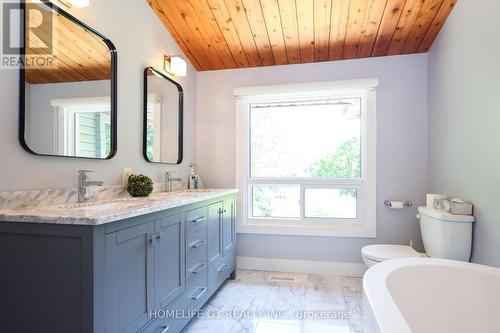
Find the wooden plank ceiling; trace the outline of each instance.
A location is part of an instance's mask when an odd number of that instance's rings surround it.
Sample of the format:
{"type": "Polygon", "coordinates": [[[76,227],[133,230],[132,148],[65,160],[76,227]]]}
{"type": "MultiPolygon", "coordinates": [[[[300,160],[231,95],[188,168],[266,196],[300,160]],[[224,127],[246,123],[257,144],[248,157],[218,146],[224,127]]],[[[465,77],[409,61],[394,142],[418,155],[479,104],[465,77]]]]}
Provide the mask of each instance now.
{"type": "MultiPolygon", "coordinates": [[[[30,54],[26,54],[26,81],[31,84],[39,84],[69,82],[77,82],[99,80],[109,80],[111,75],[111,58],[108,47],[100,38],[69,20],[56,12],[52,12],[53,20],[53,25],[42,24],[36,20],[41,20],[41,16],[36,15],[37,11],[29,11],[31,25],[37,27],[35,31],[26,26],[26,45],[30,46],[30,54]],[[35,48],[44,47],[50,44],[53,48],[52,54],[47,55],[35,48]],[[48,62],[40,62],[40,60],[49,58],[54,60],[53,66],[48,62]]],[[[44,5],[39,5],[43,10],[47,10],[44,5]]]]}
{"type": "Polygon", "coordinates": [[[455,4],[457,0],[146,0],[177,42],[196,69],[200,71],[314,62],[427,52],[455,4]]]}

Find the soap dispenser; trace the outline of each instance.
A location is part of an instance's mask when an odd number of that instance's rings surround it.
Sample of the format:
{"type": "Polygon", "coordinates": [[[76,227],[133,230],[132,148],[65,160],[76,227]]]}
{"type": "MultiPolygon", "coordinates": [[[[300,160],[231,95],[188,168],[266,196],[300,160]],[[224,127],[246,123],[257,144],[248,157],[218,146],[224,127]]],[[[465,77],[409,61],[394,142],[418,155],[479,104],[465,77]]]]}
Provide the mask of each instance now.
{"type": "Polygon", "coordinates": [[[198,189],[203,188],[199,174],[198,167],[198,165],[194,163],[190,163],[190,172],[188,185],[188,189],[198,189]]]}

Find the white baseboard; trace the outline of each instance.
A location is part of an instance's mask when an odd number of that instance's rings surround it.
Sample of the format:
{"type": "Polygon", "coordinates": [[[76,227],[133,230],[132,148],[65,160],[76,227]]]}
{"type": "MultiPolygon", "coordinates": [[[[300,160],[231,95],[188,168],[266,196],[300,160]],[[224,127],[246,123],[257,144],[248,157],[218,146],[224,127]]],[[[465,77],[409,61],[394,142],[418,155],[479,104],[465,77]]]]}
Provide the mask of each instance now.
{"type": "Polygon", "coordinates": [[[362,263],[330,262],[322,261],[311,261],[299,260],[281,259],[269,258],[249,257],[237,256],[237,268],[247,270],[258,270],[263,271],[284,272],[310,274],[317,274],[332,275],[356,277],[362,277],[366,271],[366,265],[362,263]]]}

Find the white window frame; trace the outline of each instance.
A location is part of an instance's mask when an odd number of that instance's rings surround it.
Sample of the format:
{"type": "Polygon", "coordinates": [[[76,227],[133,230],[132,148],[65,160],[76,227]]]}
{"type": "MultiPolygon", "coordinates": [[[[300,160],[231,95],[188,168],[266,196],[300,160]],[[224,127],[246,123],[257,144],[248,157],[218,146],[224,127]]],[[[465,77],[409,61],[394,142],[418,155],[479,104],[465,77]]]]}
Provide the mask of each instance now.
{"type": "Polygon", "coordinates": [[[376,89],[378,85],[378,79],[367,79],[365,80],[340,81],[238,88],[234,89],[234,94],[236,98],[236,150],[235,181],[239,190],[238,197],[237,233],[289,235],[376,238],[376,161],[377,139],[377,110],[376,89]],[[361,114],[361,148],[362,152],[361,161],[362,166],[360,179],[334,179],[330,178],[320,179],[300,178],[284,180],[280,179],[279,184],[301,185],[301,200],[304,204],[304,188],[354,188],[358,190],[356,219],[304,218],[304,211],[305,204],[301,205],[301,219],[249,218],[249,210],[252,206],[251,184],[276,185],[276,180],[272,178],[250,178],[250,149],[249,140],[250,112],[251,104],[259,103],[312,100],[320,98],[351,98],[353,97],[362,97],[361,114]]]}
{"type": "Polygon", "coordinates": [[[162,148],[161,144],[162,124],[162,96],[154,93],[149,93],[147,101],[147,114],[153,113],[153,121],[152,125],[154,130],[153,147],[153,161],[161,161],[161,154],[162,148]]]}
{"type": "MultiPolygon", "coordinates": [[[[61,155],[75,155],[78,150],[79,152],[78,141],[76,138],[76,128],[78,128],[78,120],[75,114],[88,112],[88,113],[111,112],[109,97],[91,97],[87,98],[80,98],[58,99],[51,100],[51,106],[55,112],[54,121],[54,151],[61,155]]],[[[104,137],[104,128],[101,128],[101,137],[104,137]]],[[[100,145],[105,145],[102,141],[100,145]]]]}

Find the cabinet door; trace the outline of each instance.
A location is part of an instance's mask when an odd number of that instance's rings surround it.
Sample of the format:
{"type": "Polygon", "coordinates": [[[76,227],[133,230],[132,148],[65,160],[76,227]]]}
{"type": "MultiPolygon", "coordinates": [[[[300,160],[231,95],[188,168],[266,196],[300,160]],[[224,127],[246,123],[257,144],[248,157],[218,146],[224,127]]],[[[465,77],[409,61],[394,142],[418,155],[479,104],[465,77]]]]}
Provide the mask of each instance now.
{"type": "Polygon", "coordinates": [[[222,243],[221,239],[222,229],[222,216],[223,206],[222,202],[218,202],[209,206],[208,217],[208,232],[207,236],[208,254],[208,260],[209,266],[216,263],[222,259],[222,243]]]}
{"type": "Polygon", "coordinates": [[[106,290],[107,294],[106,331],[110,333],[136,332],[149,321],[149,309],[154,309],[153,262],[154,222],[150,222],[106,235],[106,290]]]}
{"type": "Polygon", "coordinates": [[[234,246],[235,242],[236,233],[235,232],[235,220],[236,214],[235,199],[231,198],[224,201],[224,208],[222,218],[222,235],[223,255],[230,253],[234,246]]]}
{"type": "Polygon", "coordinates": [[[155,285],[156,305],[157,309],[161,309],[167,306],[179,296],[185,289],[185,247],[184,243],[185,235],[185,229],[183,224],[181,215],[176,215],[155,221],[155,285]]]}

